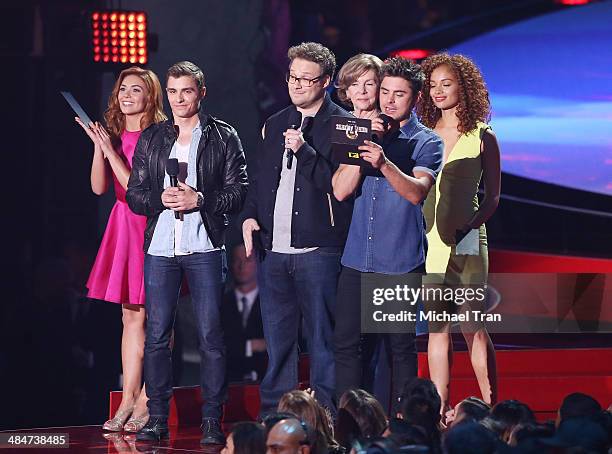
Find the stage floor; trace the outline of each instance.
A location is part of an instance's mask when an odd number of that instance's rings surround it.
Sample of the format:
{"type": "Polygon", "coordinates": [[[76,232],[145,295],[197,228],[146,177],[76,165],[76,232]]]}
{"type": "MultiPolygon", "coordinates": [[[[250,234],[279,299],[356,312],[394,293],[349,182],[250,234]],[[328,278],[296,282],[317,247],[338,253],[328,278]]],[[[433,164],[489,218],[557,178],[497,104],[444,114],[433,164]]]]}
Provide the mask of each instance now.
{"type": "MultiPolygon", "coordinates": [[[[51,434],[67,434],[69,441],[67,451],[71,453],[105,453],[109,454],[122,453],[184,453],[188,452],[219,453],[224,446],[200,447],[199,442],[202,434],[199,426],[175,427],[170,427],[170,439],[161,442],[151,443],[136,442],[134,434],[106,433],[102,431],[100,426],[78,426],[76,427],[66,427],[20,430],[19,433],[28,434],[40,433],[51,434]]],[[[35,453],[52,453],[57,454],[65,451],[61,448],[47,448],[30,446],[35,453]]],[[[6,448],[4,444],[0,449],[1,453],[16,452],[27,453],[27,448],[6,448]]]]}

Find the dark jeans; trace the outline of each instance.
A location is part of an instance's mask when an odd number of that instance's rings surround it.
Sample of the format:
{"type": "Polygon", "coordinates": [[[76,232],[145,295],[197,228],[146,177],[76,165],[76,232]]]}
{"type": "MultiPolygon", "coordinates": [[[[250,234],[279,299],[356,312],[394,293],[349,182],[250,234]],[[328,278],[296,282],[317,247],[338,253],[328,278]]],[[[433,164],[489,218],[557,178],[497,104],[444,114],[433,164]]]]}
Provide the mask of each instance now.
{"type": "Polygon", "coordinates": [[[310,387],[315,390],[316,396],[320,403],[334,411],[333,399],[335,378],[332,342],[337,280],[340,269],[341,249],[322,247],[314,251],[301,254],[286,254],[267,251],[260,254],[261,260],[258,270],[259,292],[264,332],[269,358],[267,371],[260,385],[261,411],[262,415],[275,411],[278,403],[283,394],[296,388],[298,384],[298,332],[302,316],[304,321],[304,333],[309,347],[310,357],[310,387]]]}
{"type": "Polygon", "coordinates": [[[200,375],[203,401],[202,412],[203,417],[221,418],[223,405],[227,399],[226,358],[220,315],[223,287],[227,268],[224,251],[213,251],[169,258],[149,255],[145,255],[144,271],[147,315],[144,366],[144,374],[149,412],[152,417],[167,418],[169,411],[169,401],[172,395],[172,370],[170,340],[175,318],[181,284],[184,274],[187,279],[198,329],[201,369],[200,375]]]}
{"type": "MultiPolygon", "coordinates": [[[[379,336],[387,336],[386,343],[390,351],[392,359],[392,408],[395,412],[398,408],[398,401],[405,383],[417,375],[418,367],[417,352],[415,342],[415,334],[411,333],[401,334],[361,334],[361,277],[363,273],[348,267],[342,267],[338,285],[334,338],[334,347],[336,374],[336,395],[338,399],[346,390],[367,387],[371,381],[368,371],[376,344],[375,338],[379,336]]],[[[366,391],[373,392],[372,388],[366,391]]],[[[421,271],[419,267],[415,272],[421,271]]]]}

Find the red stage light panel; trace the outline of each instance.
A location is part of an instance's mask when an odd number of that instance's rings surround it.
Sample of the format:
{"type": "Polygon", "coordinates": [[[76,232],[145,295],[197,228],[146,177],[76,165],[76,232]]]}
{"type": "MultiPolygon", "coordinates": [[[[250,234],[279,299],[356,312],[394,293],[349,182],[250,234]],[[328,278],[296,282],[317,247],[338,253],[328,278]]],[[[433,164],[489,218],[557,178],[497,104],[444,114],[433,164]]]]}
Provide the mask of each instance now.
{"type": "Polygon", "coordinates": [[[571,6],[584,5],[592,2],[592,0],[556,0],[556,2],[562,5],[569,6],[571,6]]]}
{"type": "Polygon", "coordinates": [[[91,38],[94,62],[130,64],[146,64],[148,60],[147,41],[147,17],[144,12],[134,11],[93,11],[91,15],[92,39],[91,38]]]}
{"type": "Polygon", "coordinates": [[[401,57],[412,60],[421,60],[435,53],[431,50],[425,49],[402,49],[391,52],[390,57],[401,57]]]}

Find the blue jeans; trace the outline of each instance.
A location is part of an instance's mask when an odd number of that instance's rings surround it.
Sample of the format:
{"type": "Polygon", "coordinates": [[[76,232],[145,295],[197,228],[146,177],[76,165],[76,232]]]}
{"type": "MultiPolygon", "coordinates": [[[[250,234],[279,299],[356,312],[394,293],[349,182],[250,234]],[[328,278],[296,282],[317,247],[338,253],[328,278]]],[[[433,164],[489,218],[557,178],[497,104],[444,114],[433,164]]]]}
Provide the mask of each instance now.
{"type": "Polygon", "coordinates": [[[169,401],[172,395],[172,369],[170,340],[175,318],[181,284],[184,274],[187,278],[198,329],[201,369],[200,374],[203,404],[202,409],[203,417],[221,418],[223,405],[227,399],[226,358],[225,347],[220,317],[223,287],[227,268],[224,250],[172,257],[145,255],[144,270],[147,315],[144,366],[144,374],[149,412],[152,417],[167,418],[169,411],[169,401]]]}
{"type": "Polygon", "coordinates": [[[335,312],[336,286],[340,269],[341,248],[322,247],[314,251],[302,254],[286,254],[267,251],[262,254],[258,270],[259,292],[264,332],[269,358],[267,371],[260,385],[261,408],[260,413],[265,414],[275,411],[278,403],[284,393],[297,388],[298,382],[298,330],[303,316],[304,334],[307,340],[310,356],[310,387],[315,390],[317,398],[322,405],[334,409],[333,399],[335,384],[333,345],[333,319],[335,312]]]}

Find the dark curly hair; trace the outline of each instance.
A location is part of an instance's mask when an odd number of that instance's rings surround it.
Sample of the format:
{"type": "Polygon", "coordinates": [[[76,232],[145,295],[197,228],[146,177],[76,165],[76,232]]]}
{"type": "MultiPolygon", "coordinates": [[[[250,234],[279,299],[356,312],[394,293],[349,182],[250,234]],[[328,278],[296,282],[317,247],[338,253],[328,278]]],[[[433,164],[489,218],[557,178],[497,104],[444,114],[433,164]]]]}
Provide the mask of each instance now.
{"type": "Polygon", "coordinates": [[[421,91],[425,78],[421,66],[408,59],[401,57],[394,57],[384,60],[381,71],[381,80],[388,76],[391,77],[401,77],[408,81],[411,85],[414,97],[421,91]]]}
{"type": "Polygon", "coordinates": [[[429,57],[423,61],[422,66],[425,76],[425,81],[422,91],[422,95],[417,103],[416,110],[421,122],[426,126],[433,129],[441,116],[441,110],[434,105],[430,94],[430,81],[433,70],[439,66],[446,65],[455,73],[459,87],[459,102],[456,113],[459,120],[458,129],[460,133],[466,133],[475,129],[478,122],[487,122],[490,118],[490,104],[488,91],[480,71],[474,62],[467,57],[459,54],[453,55],[441,53],[429,57]]]}

